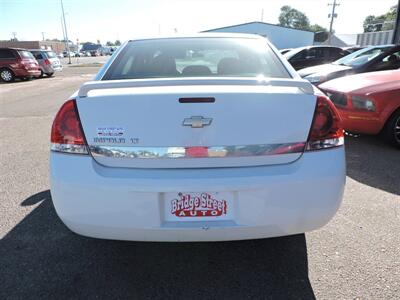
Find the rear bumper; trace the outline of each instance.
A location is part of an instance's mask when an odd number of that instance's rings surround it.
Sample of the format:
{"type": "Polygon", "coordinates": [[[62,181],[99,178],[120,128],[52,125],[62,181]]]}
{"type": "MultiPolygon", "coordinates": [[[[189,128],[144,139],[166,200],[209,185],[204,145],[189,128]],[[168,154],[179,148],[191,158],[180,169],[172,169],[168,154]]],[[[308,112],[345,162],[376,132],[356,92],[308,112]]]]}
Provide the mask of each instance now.
{"type": "Polygon", "coordinates": [[[325,224],[333,217],[341,202],[345,183],[345,166],[344,148],[305,153],[299,160],[291,164],[259,167],[208,169],[167,170],[153,169],[126,169],[102,167],[89,156],[64,154],[52,152],[50,156],[51,162],[51,189],[52,197],[57,213],[62,220],[72,231],[86,236],[109,239],[147,241],[218,241],[262,238],[295,234],[317,229],[325,224]],[[232,192],[236,195],[233,203],[235,208],[233,220],[217,221],[169,222],[165,220],[164,193],[169,192],[232,192]]]}
{"type": "Polygon", "coordinates": [[[13,69],[15,76],[20,77],[27,77],[40,76],[40,73],[41,75],[40,69],[28,69],[30,70],[22,69],[13,69]]]}
{"type": "Polygon", "coordinates": [[[43,72],[46,73],[54,73],[60,71],[62,71],[62,67],[61,65],[57,66],[47,65],[43,65],[45,66],[41,66],[43,72]]]}

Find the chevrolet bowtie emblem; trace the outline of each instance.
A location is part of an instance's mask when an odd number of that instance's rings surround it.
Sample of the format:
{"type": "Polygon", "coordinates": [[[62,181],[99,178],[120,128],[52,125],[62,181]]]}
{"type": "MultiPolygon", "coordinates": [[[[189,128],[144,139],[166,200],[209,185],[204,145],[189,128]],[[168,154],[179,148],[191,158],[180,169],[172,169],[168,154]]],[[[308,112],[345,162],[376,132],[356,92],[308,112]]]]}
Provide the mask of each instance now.
{"type": "Polygon", "coordinates": [[[193,128],[202,128],[211,124],[212,120],[212,118],[204,118],[201,116],[193,116],[190,118],[185,118],[182,125],[185,126],[190,126],[193,128]]]}

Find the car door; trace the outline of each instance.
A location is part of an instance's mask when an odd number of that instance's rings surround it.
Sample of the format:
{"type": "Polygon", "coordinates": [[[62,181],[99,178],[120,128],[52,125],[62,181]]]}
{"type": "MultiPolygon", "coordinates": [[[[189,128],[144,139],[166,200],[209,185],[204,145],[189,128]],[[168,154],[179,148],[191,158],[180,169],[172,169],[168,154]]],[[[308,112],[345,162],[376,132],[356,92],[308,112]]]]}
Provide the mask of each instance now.
{"type": "Polygon", "coordinates": [[[289,60],[290,64],[292,65],[295,70],[298,70],[307,67],[306,62],[307,58],[306,60],[308,50],[306,49],[304,49],[296,54],[291,58],[289,60]]]}
{"type": "Polygon", "coordinates": [[[0,68],[2,67],[6,67],[12,69],[12,67],[15,63],[16,57],[14,53],[11,49],[0,49],[0,68]]]}
{"type": "Polygon", "coordinates": [[[319,51],[315,48],[309,48],[307,51],[307,55],[305,61],[305,67],[308,67],[320,64],[320,51],[319,51]]]}
{"type": "Polygon", "coordinates": [[[349,52],[345,50],[343,50],[339,48],[331,48],[327,51],[329,51],[329,58],[330,62],[335,61],[349,54],[349,52]]]}
{"type": "Polygon", "coordinates": [[[305,67],[309,67],[323,64],[329,62],[329,52],[327,48],[323,47],[316,47],[314,48],[309,48],[307,54],[305,62],[305,67]]]}
{"type": "Polygon", "coordinates": [[[388,53],[383,57],[381,57],[375,61],[369,66],[367,71],[377,71],[390,70],[399,69],[400,67],[400,49],[396,49],[388,53]]]}

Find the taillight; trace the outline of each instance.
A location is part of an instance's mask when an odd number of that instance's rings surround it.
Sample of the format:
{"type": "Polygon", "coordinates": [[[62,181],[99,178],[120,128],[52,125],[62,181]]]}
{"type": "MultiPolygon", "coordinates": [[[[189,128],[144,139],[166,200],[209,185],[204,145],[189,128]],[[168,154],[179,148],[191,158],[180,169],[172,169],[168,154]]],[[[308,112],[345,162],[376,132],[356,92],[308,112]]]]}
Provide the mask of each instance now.
{"type": "Polygon", "coordinates": [[[47,59],[45,59],[44,62],[46,65],[49,65],[50,63],[51,62],[47,59]]]}
{"type": "Polygon", "coordinates": [[[65,102],[58,112],[53,122],[51,133],[51,150],[61,152],[73,153],[82,154],[88,154],[88,150],[76,105],[76,100],[69,100],[65,102]]]}
{"type": "Polygon", "coordinates": [[[311,128],[306,148],[306,151],[310,151],[324,149],[341,146],[344,144],[344,133],[341,119],[339,114],[337,110],[332,103],[327,97],[323,96],[318,96],[317,103],[311,128]]]}

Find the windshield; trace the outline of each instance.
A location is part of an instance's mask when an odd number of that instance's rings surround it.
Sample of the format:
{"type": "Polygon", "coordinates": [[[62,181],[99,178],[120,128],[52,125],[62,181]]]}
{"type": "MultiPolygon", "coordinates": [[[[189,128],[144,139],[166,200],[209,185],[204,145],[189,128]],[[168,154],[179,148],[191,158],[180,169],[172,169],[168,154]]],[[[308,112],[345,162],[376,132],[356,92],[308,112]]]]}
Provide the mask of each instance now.
{"type": "Polygon", "coordinates": [[[361,65],[366,63],[392,47],[388,46],[386,47],[371,47],[359,50],[348,55],[334,62],[333,63],[333,64],[340,65],[351,66],[352,67],[361,65]]]}
{"type": "Polygon", "coordinates": [[[31,52],[27,51],[18,51],[21,57],[24,58],[35,59],[31,52]]]}
{"type": "Polygon", "coordinates": [[[52,51],[47,51],[46,53],[48,57],[49,58],[53,58],[57,57],[56,53],[52,51]]]}
{"type": "Polygon", "coordinates": [[[279,59],[268,46],[264,40],[244,38],[176,38],[172,39],[164,39],[146,40],[129,42],[117,57],[104,76],[102,80],[127,79],[154,78],[185,77],[192,77],[196,76],[207,77],[221,76],[228,77],[255,77],[260,76],[283,78],[290,78],[289,74],[279,59]]]}

